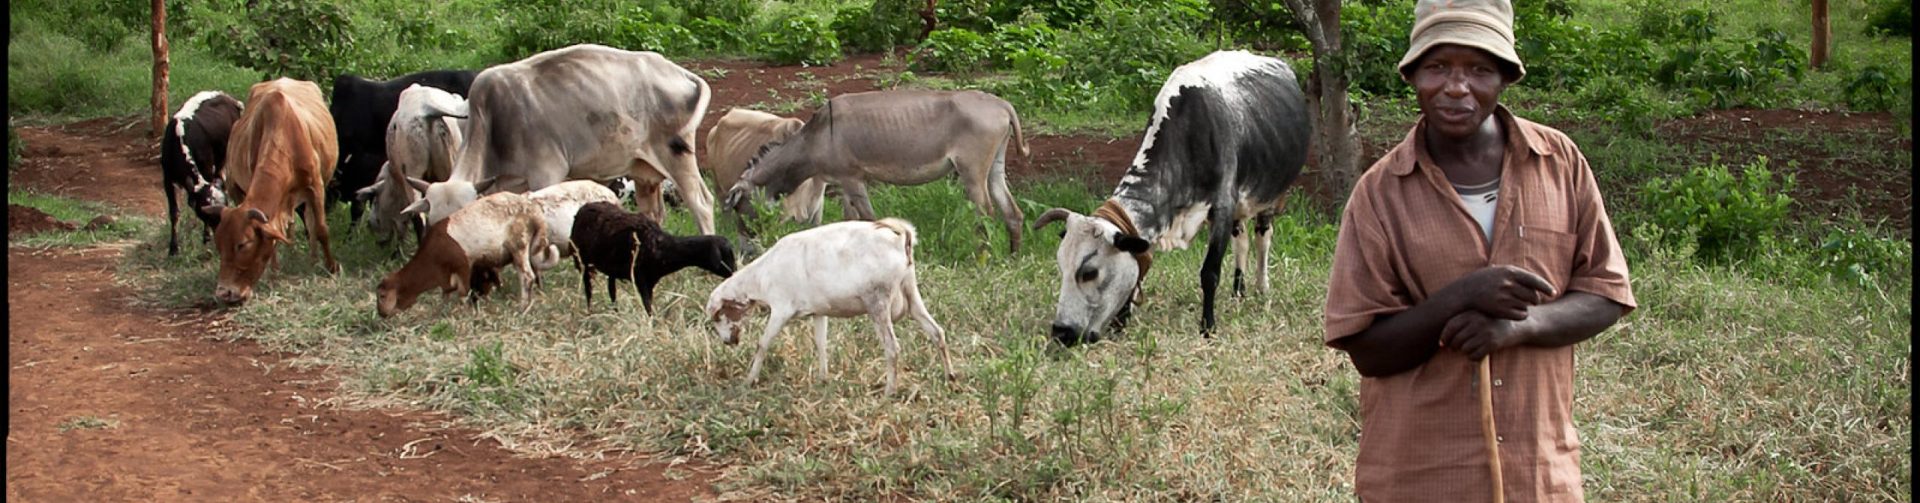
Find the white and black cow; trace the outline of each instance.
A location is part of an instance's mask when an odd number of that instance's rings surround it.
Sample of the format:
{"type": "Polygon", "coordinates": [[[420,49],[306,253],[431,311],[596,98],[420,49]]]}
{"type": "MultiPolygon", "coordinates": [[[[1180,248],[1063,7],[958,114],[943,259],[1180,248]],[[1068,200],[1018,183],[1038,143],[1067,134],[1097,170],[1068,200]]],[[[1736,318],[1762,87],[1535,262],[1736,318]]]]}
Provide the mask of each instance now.
{"type": "Polygon", "coordinates": [[[1089,217],[1056,207],[1035,220],[1035,229],[1064,219],[1066,228],[1056,256],[1062,283],[1051,335],[1063,344],[1098,341],[1100,331],[1112,321],[1122,325],[1150,263],[1150,248],[1184,249],[1205,221],[1211,224],[1208,246],[1201,272],[1203,295],[1202,332],[1210,333],[1215,323],[1214,305],[1222,259],[1242,220],[1252,217],[1256,220],[1257,274],[1263,289],[1271,220],[1305,161],[1311,132],[1306,100],[1288,63],[1242,51],[1222,51],[1177,68],[1157,95],[1153,114],[1136,158],[1111,197],[1089,217]]]}
{"type": "Polygon", "coordinates": [[[349,201],[351,222],[358,222],[363,212],[364,200],[355,197],[356,192],[375,183],[382,166],[387,160],[387,131],[390,120],[398,106],[401,93],[411,85],[418,84],[439,89],[465,97],[478,72],[467,70],[432,70],[405,75],[388,81],[375,81],[348,74],[338,75],[333,82],[329,111],[334,120],[339,154],[338,162],[328,194],[330,202],[349,201]]]}
{"type": "Polygon", "coordinates": [[[242,113],[243,103],[221,91],[202,91],[189,98],[169,120],[161,142],[160,164],[163,171],[163,187],[169,210],[169,256],[177,254],[177,221],[179,212],[176,189],[185,193],[188,207],[203,223],[203,241],[210,236],[210,231],[219,224],[220,213],[202,208],[217,208],[228,204],[221,186],[229,136],[234,123],[242,113]]]}
{"type": "Polygon", "coordinates": [[[636,201],[641,212],[658,221],[664,219],[661,186],[664,179],[676,182],[684,204],[692,211],[701,234],[713,234],[712,195],[700,176],[695,158],[696,130],[712,96],[706,81],[654,51],[630,51],[593,44],[583,44],[539,53],[519,61],[495,66],[478,74],[471,88],[467,137],[448,181],[432,184],[426,192],[428,223],[436,222],[488,191],[528,192],[573,179],[604,181],[629,175],[637,185],[636,201]]]}

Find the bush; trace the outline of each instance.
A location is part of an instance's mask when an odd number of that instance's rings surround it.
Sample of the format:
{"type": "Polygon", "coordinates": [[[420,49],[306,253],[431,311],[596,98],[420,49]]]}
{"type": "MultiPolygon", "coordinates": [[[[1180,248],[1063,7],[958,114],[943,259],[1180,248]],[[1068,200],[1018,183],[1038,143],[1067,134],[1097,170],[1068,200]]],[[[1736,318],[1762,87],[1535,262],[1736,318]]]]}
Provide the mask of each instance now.
{"type": "Polygon", "coordinates": [[[1412,9],[1404,5],[1382,6],[1347,5],[1343,8],[1341,22],[1342,26],[1343,46],[1347,53],[1351,88],[1376,96],[1410,95],[1413,89],[1401,79],[1396,66],[1409,48],[1408,35],[1412,26],[1413,16],[1412,9]]]}
{"type": "Polygon", "coordinates": [[[706,50],[720,52],[735,51],[743,49],[747,46],[747,37],[743,36],[744,31],[742,27],[736,23],[721,18],[709,17],[703,17],[689,21],[688,25],[696,47],[706,50]]]}
{"type": "Polygon", "coordinates": [[[692,31],[677,24],[656,22],[652,13],[641,7],[628,7],[616,19],[612,37],[604,40],[609,45],[631,50],[644,50],[665,53],[670,55],[695,48],[699,46],[692,31]]]}
{"type": "Polygon", "coordinates": [[[1653,74],[1654,79],[1670,90],[1686,92],[1698,104],[1719,108],[1738,106],[1769,106],[1782,97],[1789,89],[1783,81],[1800,78],[1804,74],[1805,54],[1789,43],[1784,33],[1774,28],[1761,28],[1753,39],[1730,49],[1712,44],[1694,44],[1673,48],[1653,74]]]}
{"type": "Polygon", "coordinates": [[[828,23],[813,15],[808,14],[788,17],[775,23],[759,35],[761,49],[767,58],[778,64],[826,65],[838,60],[841,56],[839,42],[828,23]]]}
{"type": "Polygon", "coordinates": [[[202,39],[217,55],[236,65],[261,71],[266,78],[287,77],[325,83],[349,65],[356,44],[352,22],[345,8],[333,0],[260,0],[249,4],[246,20],[203,35],[202,39]]]}
{"type": "MultiPolygon", "coordinates": [[[[836,14],[831,27],[838,36],[843,47],[851,47],[859,51],[876,52],[889,50],[897,46],[912,42],[920,26],[918,18],[907,8],[886,8],[876,11],[874,6],[855,6],[841,9],[836,14]]],[[[910,2],[888,2],[882,1],[888,4],[909,4],[910,2]]]]}
{"type": "Polygon", "coordinates": [[[1911,37],[1912,11],[1912,0],[1884,0],[1879,2],[1869,20],[1865,30],[1869,35],[1888,36],[1911,37]]]}
{"type": "Polygon", "coordinates": [[[1212,47],[1199,37],[1210,14],[1205,0],[1152,0],[1141,2],[1102,0],[1092,20],[1060,36],[1054,52],[1067,60],[1061,76],[1069,83],[1090,82],[1099,84],[1118,109],[1137,112],[1150,110],[1153,99],[1171,71],[1206,54],[1212,47]]]}
{"type": "Polygon", "coordinates": [[[1872,286],[1882,278],[1911,278],[1912,266],[1912,243],[1908,240],[1884,238],[1871,231],[1863,230],[1856,226],[1832,227],[1822,240],[1817,254],[1816,265],[1820,271],[1833,277],[1860,286],[1872,286]]]}
{"type": "Polygon", "coordinates": [[[561,0],[530,0],[516,3],[505,9],[504,21],[499,31],[503,35],[498,54],[505,60],[518,60],[537,53],[568,46],[587,41],[604,41],[614,39],[621,16],[607,16],[608,11],[626,14],[627,10],[606,1],[572,2],[561,0]]]}
{"type": "Polygon", "coordinates": [[[1696,256],[1712,259],[1746,258],[1772,244],[1773,235],[1784,221],[1792,199],[1787,195],[1795,181],[1790,173],[1776,184],[1765,156],[1758,156],[1756,161],[1743,167],[1741,176],[1736,177],[1716,158],[1708,166],[1695,168],[1679,178],[1650,180],[1642,189],[1644,201],[1652,213],[1650,221],[1661,228],[1682,231],[1667,235],[1671,237],[1691,236],[1696,256]]]}
{"type": "Polygon", "coordinates": [[[1605,74],[1587,80],[1575,93],[1574,101],[1603,122],[1632,133],[1646,133],[1652,131],[1661,98],[1650,95],[1649,90],[1642,82],[1614,74],[1605,74]]]}
{"type": "Polygon", "coordinates": [[[987,39],[979,34],[965,29],[951,28],[932,32],[926,41],[921,44],[920,57],[916,57],[912,64],[915,69],[964,73],[972,73],[983,69],[990,60],[994,49],[987,39]]]}
{"type": "Polygon", "coordinates": [[[1897,83],[1887,70],[1878,65],[1871,65],[1860,70],[1846,85],[1844,90],[1846,102],[1851,109],[1862,111],[1878,111],[1891,109],[1899,99],[1901,91],[1911,87],[1897,83]]]}
{"type": "Polygon", "coordinates": [[[681,0],[674,3],[683,7],[685,19],[694,19],[711,18],[738,25],[744,24],[757,13],[762,2],[758,0],[681,0]]]}

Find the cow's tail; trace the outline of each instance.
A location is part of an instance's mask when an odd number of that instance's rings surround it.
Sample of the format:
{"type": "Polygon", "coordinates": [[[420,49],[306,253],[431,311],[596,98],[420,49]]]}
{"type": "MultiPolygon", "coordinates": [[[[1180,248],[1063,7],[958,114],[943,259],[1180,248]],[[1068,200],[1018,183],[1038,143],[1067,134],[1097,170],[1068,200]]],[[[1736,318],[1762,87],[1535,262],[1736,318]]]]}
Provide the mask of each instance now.
{"type": "Polygon", "coordinates": [[[883,228],[894,232],[904,237],[905,244],[904,249],[910,266],[913,262],[913,248],[917,240],[916,230],[907,220],[887,216],[875,222],[876,228],[883,228]]]}
{"type": "Polygon", "coordinates": [[[1018,151],[1024,159],[1030,156],[1029,150],[1027,144],[1024,139],[1020,122],[1017,113],[1009,103],[1008,109],[1012,131],[1013,140],[1018,149],[1018,151]]]}

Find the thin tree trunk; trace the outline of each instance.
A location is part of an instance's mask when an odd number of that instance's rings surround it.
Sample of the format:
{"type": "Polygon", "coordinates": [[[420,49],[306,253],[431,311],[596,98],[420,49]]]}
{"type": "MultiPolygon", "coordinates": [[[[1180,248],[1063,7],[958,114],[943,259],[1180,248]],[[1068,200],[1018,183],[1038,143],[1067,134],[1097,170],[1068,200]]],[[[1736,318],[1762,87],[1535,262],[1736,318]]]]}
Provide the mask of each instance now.
{"type": "Polygon", "coordinates": [[[1812,0],[1812,30],[1811,53],[1809,61],[1810,67],[1817,70],[1822,68],[1828,59],[1830,51],[1830,26],[1828,12],[1828,0],[1812,0]]]}
{"type": "Polygon", "coordinates": [[[1348,88],[1350,83],[1348,59],[1343,47],[1340,26],[1340,0],[1314,0],[1310,7],[1307,0],[1284,0],[1312,46],[1314,57],[1313,74],[1308,78],[1307,89],[1316,106],[1314,144],[1315,159],[1323,185],[1335,198],[1347,194],[1359,175],[1359,144],[1354,125],[1348,88]]]}
{"type": "Polygon", "coordinates": [[[165,127],[169,102],[168,95],[168,86],[170,59],[168,44],[165,35],[165,11],[164,0],[152,0],[152,38],[153,64],[151,106],[150,135],[154,138],[160,138],[165,127]]]}

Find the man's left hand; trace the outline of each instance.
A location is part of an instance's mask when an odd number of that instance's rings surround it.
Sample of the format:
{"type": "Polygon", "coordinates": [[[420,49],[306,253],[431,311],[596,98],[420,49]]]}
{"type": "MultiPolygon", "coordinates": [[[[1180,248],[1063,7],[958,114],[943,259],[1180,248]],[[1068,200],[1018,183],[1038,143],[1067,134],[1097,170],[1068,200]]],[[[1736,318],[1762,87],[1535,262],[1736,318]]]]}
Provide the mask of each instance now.
{"type": "Polygon", "coordinates": [[[1456,315],[1448,321],[1443,330],[1440,339],[1440,346],[1451,348],[1467,356],[1470,360],[1477,361],[1496,351],[1517,345],[1524,341],[1524,321],[1519,321],[1490,317],[1476,310],[1467,310],[1456,315]]]}

